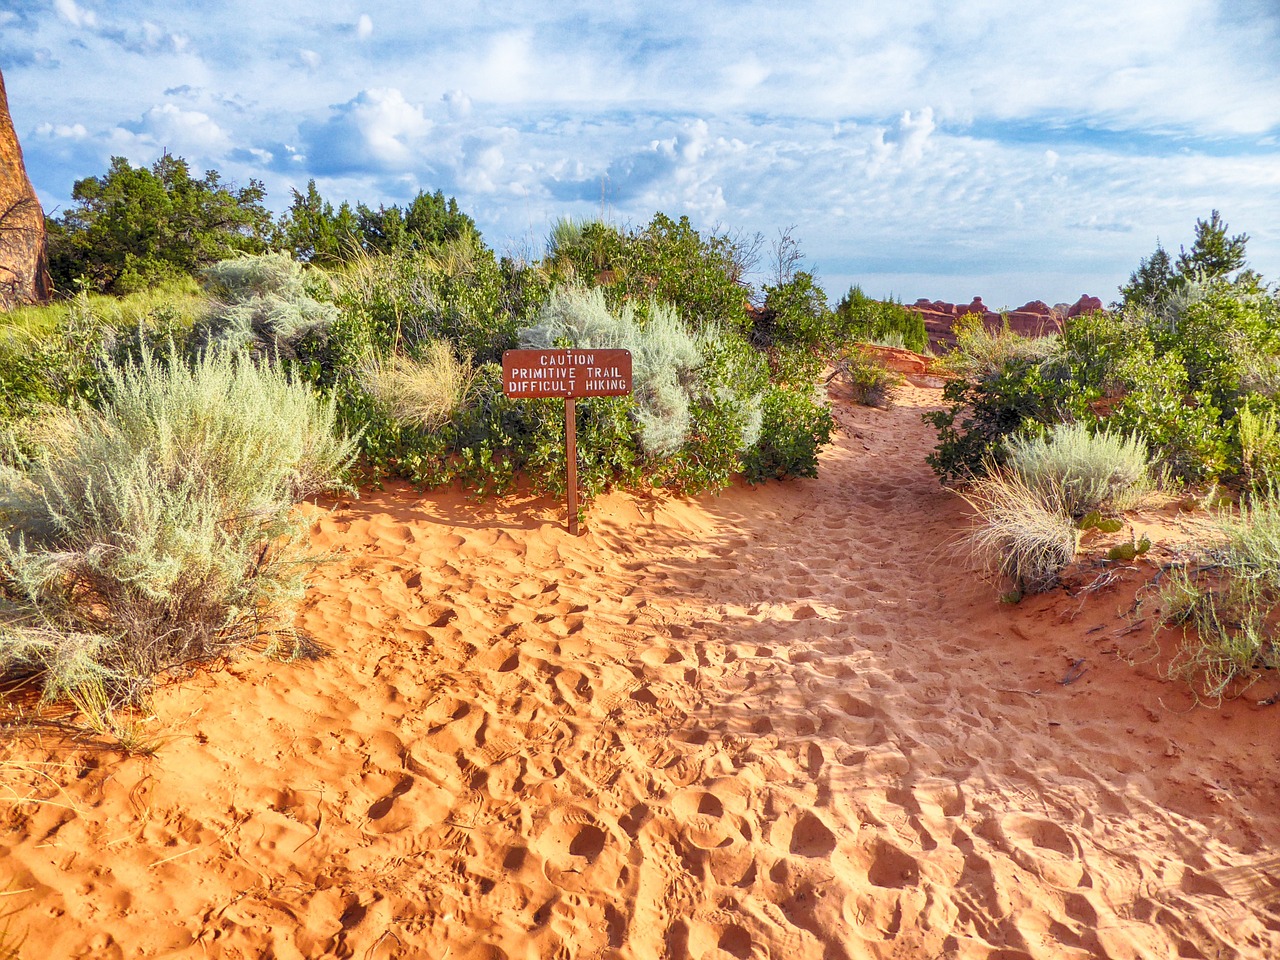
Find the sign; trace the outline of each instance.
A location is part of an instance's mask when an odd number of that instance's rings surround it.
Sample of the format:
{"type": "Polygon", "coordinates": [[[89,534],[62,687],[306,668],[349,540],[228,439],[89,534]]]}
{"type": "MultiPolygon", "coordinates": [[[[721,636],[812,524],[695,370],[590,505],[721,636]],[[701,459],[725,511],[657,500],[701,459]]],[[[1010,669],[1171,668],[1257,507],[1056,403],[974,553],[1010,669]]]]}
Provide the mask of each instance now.
{"type": "Polygon", "coordinates": [[[503,355],[503,390],[506,397],[518,399],[565,398],[568,530],[575,537],[578,533],[576,416],[576,398],[629,395],[632,391],[632,356],[627,349],[550,348],[542,350],[506,350],[503,355]]]}
{"type": "Polygon", "coordinates": [[[632,391],[632,358],[629,349],[571,349],[553,348],[542,350],[506,350],[503,355],[503,390],[506,397],[529,399],[553,397],[574,398],[629,395],[632,391]]]}

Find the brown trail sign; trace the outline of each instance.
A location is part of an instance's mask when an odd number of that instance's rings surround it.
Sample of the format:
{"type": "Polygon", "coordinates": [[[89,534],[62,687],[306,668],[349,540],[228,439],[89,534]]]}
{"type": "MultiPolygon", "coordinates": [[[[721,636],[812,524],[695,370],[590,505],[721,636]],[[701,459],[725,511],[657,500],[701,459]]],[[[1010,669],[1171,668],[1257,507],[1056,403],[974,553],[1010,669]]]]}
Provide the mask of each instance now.
{"type": "Polygon", "coordinates": [[[632,359],[630,351],[624,349],[553,348],[538,350],[506,350],[503,355],[503,391],[508,398],[525,399],[565,397],[565,421],[569,533],[578,534],[577,490],[576,399],[582,397],[629,395],[632,391],[632,359]]]}

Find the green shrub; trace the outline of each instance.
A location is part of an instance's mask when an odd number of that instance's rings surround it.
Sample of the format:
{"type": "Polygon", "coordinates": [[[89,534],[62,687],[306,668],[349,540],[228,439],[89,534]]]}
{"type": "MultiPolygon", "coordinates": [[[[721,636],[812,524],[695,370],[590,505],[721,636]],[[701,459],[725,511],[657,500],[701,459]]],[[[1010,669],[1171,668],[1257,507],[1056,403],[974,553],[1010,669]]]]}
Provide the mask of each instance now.
{"type": "Polygon", "coordinates": [[[764,288],[764,306],[753,318],[752,341],[760,347],[788,347],[810,352],[828,349],[834,346],[837,340],[825,294],[810,272],[800,271],[785,283],[764,288]]]}
{"type": "Polygon", "coordinates": [[[226,653],[247,641],[289,633],[292,607],[301,596],[307,561],[297,550],[304,531],[289,511],[294,501],[337,483],[352,454],[353,442],[334,438],[334,410],[277,371],[223,354],[208,354],[189,368],[172,355],[160,359],[144,349],[139,365],[105,369],[107,399],[101,411],[82,406],[47,421],[45,454],[24,471],[6,469],[0,477],[0,513],[8,536],[0,540],[0,574],[6,599],[0,624],[0,675],[35,673],[50,698],[89,684],[105,684],[117,702],[138,698],[158,673],[226,653]]]}
{"type": "Polygon", "coordinates": [[[763,418],[760,439],[744,458],[744,474],[751,483],[790,477],[817,477],[818,456],[822,446],[828,443],[834,426],[834,420],[828,408],[817,400],[811,387],[807,390],[789,389],[774,385],[765,395],[763,401],[763,418]]]}
{"type": "Polygon", "coordinates": [[[746,302],[748,291],[743,282],[743,255],[740,246],[723,233],[700,234],[685,216],[676,221],[658,212],[648,225],[626,231],[597,221],[557,226],[549,259],[553,270],[562,281],[590,284],[600,278],[610,307],[616,309],[630,300],[641,315],[650,299],[670,305],[696,333],[706,327],[747,331],[746,302]]]}
{"type": "Polygon", "coordinates": [[[842,340],[902,347],[920,353],[928,350],[928,336],[923,317],[918,313],[907,309],[895,301],[877,301],[865,295],[859,286],[855,285],[840,300],[834,312],[833,322],[835,335],[842,340]]]}
{"type": "Polygon", "coordinates": [[[1138,341],[1118,365],[1118,373],[1128,388],[1107,418],[1108,427],[1118,432],[1140,435],[1147,441],[1153,459],[1173,477],[1190,482],[1217,479],[1227,467],[1230,459],[1230,438],[1223,426],[1223,417],[1210,392],[1192,389],[1181,355],[1174,351],[1158,354],[1153,343],[1138,341]]]}
{"type": "Polygon", "coordinates": [[[1255,402],[1242,405],[1237,414],[1237,432],[1239,440],[1241,475],[1246,485],[1255,490],[1263,490],[1280,482],[1280,428],[1274,407],[1261,398],[1252,398],[1255,402]]]}
{"type": "Polygon", "coordinates": [[[382,354],[412,352],[429,342],[443,340],[451,343],[460,355],[471,356],[477,364],[500,361],[504,350],[516,347],[518,329],[528,325],[547,296],[548,282],[537,269],[499,260],[473,234],[469,233],[436,249],[357,258],[340,273],[336,304],[345,315],[341,331],[352,344],[351,351],[358,357],[370,347],[382,354]]]}
{"type": "Polygon", "coordinates": [[[621,230],[600,220],[565,217],[558,220],[553,226],[547,241],[547,255],[570,282],[589,284],[603,271],[610,270],[615,274],[609,281],[617,283],[624,260],[623,251],[628,241],[621,230]]]}
{"type": "Polygon", "coordinates": [[[979,522],[966,538],[971,551],[989,570],[1005,578],[1012,584],[1015,598],[1029,592],[1042,592],[1056,585],[1061,572],[1074,558],[1079,543],[1079,530],[1053,491],[1030,483],[1016,473],[996,472],[976,481],[962,496],[976,511],[979,522]]]}
{"type": "Polygon", "coordinates": [[[901,382],[901,378],[888,369],[873,356],[855,347],[841,352],[835,361],[835,373],[850,389],[853,400],[860,404],[878,407],[888,407],[891,402],[891,389],[901,382]]]}
{"type": "Polygon", "coordinates": [[[921,416],[938,430],[938,444],[925,459],[943,482],[962,482],[985,475],[991,467],[1000,465],[1007,455],[1006,441],[1021,432],[1034,432],[1040,425],[1060,421],[1067,391],[1061,383],[1045,379],[1034,356],[1012,358],[1007,365],[980,377],[948,381],[943,390],[943,399],[951,404],[947,409],[931,411],[921,416]]]}
{"type": "Polygon", "coordinates": [[[1093,432],[1083,423],[1056,424],[1047,434],[1029,437],[1012,437],[1007,442],[1007,466],[1031,487],[1043,491],[1046,497],[1056,500],[1065,514],[1076,520],[1096,511],[1119,512],[1134,506],[1149,487],[1148,454],[1145,442],[1137,438],[1121,436],[1106,430],[1093,432]]]}

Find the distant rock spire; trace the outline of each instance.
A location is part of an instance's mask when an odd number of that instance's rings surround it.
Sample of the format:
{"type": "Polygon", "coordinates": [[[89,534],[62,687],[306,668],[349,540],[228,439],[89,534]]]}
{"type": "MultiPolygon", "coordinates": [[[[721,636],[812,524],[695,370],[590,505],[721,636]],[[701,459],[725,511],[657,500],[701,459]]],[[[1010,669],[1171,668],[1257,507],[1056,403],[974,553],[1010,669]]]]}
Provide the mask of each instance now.
{"type": "Polygon", "coordinates": [[[53,291],[49,273],[44,214],[26,172],[22,153],[9,110],[3,77],[0,73],[0,312],[20,305],[44,303],[51,299],[53,291]]]}

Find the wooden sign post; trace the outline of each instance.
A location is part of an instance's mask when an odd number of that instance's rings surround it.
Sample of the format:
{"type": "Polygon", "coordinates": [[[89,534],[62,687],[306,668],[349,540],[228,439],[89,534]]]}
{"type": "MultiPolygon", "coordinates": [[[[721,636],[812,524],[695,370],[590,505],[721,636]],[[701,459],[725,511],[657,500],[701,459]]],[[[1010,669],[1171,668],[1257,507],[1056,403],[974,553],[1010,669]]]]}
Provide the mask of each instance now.
{"type": "Polygon", "coordinates": [[[578,535],[576,412],[576,399],[581,397],[624,396],[632,393],[632,359],[630,351],[624,349],[550,348],[543,350],[506,350],[503,355],[503,391],[508,398],[527,399],[558,397],[565,398],[565,432],[566,444],[568,529],[571,535],[578,535]]]}

